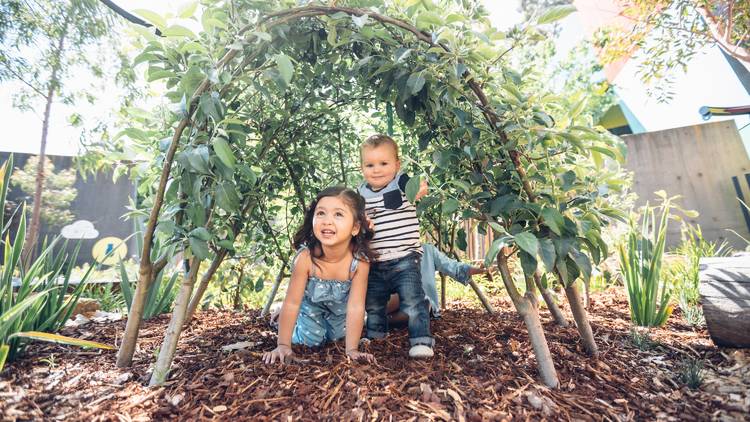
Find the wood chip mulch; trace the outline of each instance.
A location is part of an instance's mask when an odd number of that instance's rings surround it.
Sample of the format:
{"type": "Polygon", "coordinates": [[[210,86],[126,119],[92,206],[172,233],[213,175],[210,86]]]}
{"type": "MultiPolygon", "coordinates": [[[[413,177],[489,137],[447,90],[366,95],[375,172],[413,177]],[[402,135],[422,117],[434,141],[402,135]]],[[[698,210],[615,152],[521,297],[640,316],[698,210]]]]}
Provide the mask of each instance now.
{"type": "MultiPolygon", "coordinates": [[[[218,419],[223,420],[456,420],[460,421],[545,420],[745,420],[750,409],[750,352],[715,348],[705,330],[693,330],[674,314],[665,328],[651,330],[656,346],[643,352],[632,344],[627,301],[619,288],[593,295],[590,314],[601,357],[597,360],[585,357],[575,328],[557,328],[544,308],[540,311],[561,384],[560,389],[550,390],[537,381],[535,362],[523,323],[506,299],[494,300],[497,313],[489,316],[472,304],[455,302],[431,325],[436,341],[436,357],[425,361],[409,360],[407,335],[403,329],[365,347],[377,356],[376,364],[359,364],[348,362],[339,343],[316,350],[298,350],[299,362],[284,366],[264,366],[260,360],[261,353],[275,346],[275,334],[254,310],[241,313],[218,311],[203,312],[183,334],[168,385],[148,389],[149,368],[159,346],[168,315],[144,323],[133,367],[125,369],[115,367],[115,353],[79,349],[58,345],[32,344],[23,358],[9,365],[0,376],[0,419],[5,420],[50,420],[121,421],[218,419]],[[697,390],[689,389],[680,378],[680,369],[689,358],[703,360],[705,381],[697,390]],[[249,348],[227,352],[220,348],[240,342],[250,342],[249,348]]],[[[117,344],[125,327],[123,321],[65,329],[64,334],[117,344]]]]}

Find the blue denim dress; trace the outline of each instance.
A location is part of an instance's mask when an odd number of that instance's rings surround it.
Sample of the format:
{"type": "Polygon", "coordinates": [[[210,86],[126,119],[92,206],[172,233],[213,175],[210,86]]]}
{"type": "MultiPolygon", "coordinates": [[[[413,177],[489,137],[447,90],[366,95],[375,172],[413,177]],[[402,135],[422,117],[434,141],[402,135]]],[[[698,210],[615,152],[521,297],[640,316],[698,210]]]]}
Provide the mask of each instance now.
{"type": "Polygon", "coordinates": [[[319,346],[327,342],[339,340],[345,336],[345,327],[347,306],[352,277],[356,271],[359,260],[354,258],[350,267],[348,280],[321,279],[315,275],[315,265],[312,266],[312,273],[308,279],[298,317],[292,335],[292,343],[308,346],[319,346]]]}

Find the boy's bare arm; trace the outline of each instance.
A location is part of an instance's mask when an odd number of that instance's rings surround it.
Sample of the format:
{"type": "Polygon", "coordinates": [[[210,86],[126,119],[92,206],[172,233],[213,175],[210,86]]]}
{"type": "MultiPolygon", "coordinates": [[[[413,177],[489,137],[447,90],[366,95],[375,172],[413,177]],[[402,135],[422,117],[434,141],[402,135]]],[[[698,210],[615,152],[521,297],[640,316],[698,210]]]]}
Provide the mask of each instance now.
{"type": "Polygon", "coordinates": [[[428,184],[426,180],[422,179],[420,182],[420,187],[415,197],[415,202],[422,198],[423,196],[427,195],[428,191],[428,184]]]}

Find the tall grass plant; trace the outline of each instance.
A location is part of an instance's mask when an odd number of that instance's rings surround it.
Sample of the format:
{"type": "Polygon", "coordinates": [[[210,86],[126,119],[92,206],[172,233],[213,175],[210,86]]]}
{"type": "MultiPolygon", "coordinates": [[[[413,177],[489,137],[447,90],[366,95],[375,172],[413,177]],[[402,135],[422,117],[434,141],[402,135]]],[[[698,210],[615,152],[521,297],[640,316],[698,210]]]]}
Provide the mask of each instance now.
{"type": "MultiPolygon", "coordinates": [[[[38,340],[92,347],[112,348],[106,345],[52,334],[60,329],[73,312],[90,272],[85,273],[79,284],[67,295],[72,271],[80,246],[79,244],[72,253],[68,253],[66,242],[59,246],[60,241],[59,237],[49,243],[45,242],[38,257],[31,262],[28,268],[24,268],[21,257],[26,237],[26,206],[21,204],[18,228],[11,234],[11,222],[4,222],[4,213],[0,212],[0,237],[3,241],[3,261],[0,267],[0,371],[4,366],[5,362],[14,360],[21,354],[30,340],[38,340]]],[[[4,208],[13,160],[12,156],[0,169],[0,201],[4,208]]],[[[12,215],[19,214],[18,208],[12,215]]]]}
{"type": "Polygon", "coordinates": [[[629,229],[626,240],[619,248],[620,264],[625,283],[629,301],[631,320],[636,326],[652,327],[664,325],[672,312],[670,301],[672,292],[666,279],[661,276],[662,261],[666,243],[667,228],[676,197],[668,198],[665,192],[661,191],[656,193],[662,198],[662,205],[653,208],[647,204],[643,209],[639,225],[635,217],[631,215],[629,229]]]}

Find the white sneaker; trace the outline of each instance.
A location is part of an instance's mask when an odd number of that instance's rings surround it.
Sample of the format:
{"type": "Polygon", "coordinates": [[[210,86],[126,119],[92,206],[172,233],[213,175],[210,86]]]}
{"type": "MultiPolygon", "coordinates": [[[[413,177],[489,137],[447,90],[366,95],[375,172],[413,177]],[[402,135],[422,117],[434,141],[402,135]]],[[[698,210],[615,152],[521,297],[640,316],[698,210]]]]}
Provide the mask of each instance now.
{"type": "Polygon", "coordinates": [[[409,353],[409,357],[417,359],[424,358],[430,358],[434,356],[433,350],[430,346],[424,345],[415,345],[410,348],[409,353]]]}

